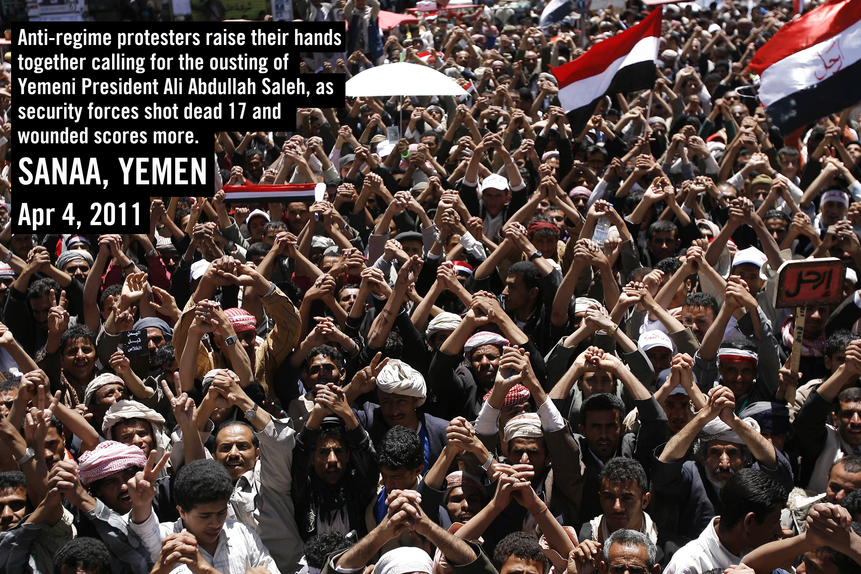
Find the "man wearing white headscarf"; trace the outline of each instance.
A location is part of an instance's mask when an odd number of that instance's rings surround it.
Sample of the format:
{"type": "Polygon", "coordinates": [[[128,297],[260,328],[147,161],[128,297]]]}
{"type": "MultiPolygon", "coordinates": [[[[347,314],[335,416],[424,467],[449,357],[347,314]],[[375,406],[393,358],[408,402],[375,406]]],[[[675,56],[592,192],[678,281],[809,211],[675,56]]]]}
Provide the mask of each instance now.
{"type": "Polygon", "coordinates": [[[448,421],[415,410],[426,402],[427,388],[423,375],[404,362],[391,358],[376,378],[378,404],[367,401],[357,413],[357,417],[360,423],[368,432],[375,446],[379,445],[386,432],[394,426],[403,426],[417,432],[422,440],[426,454],[425,468],[429,469],[445,447],[448,421]]]}
{"type": "Polygon", "coordinates": [[[679,522],[678,531],[692,538],[698,536],[709,524],[714,517],[723,513],[723,506],[719,497],[720,491],[741,468],[752,467],[763,471],[790,491],[793,484],[791,467],[786,457],[761,435],[758,423],[752,418],[742,420],[734,413],[735,397],[729,387],[719,386],[711,390],[709,403],[680,431],[664,446],[657,449],[651,466],[654,491],[665,493],[679,502],[679,522]],[[688,460],[688,451],[694,446],[695,460],[688,460]]]}
{"type": "Polygon", "coordinates": [[[170,449],[171,439],[164,431],[165,419],[157,412],[134,400],[119,400],[112,405],[105,415],[102,425],[103,436],[110,440],[115,440],[122,443],[137,446],[144,451],[145,456],[149,456],[151,450],[156,450],[159,460],[166,450],[170,449]]]}

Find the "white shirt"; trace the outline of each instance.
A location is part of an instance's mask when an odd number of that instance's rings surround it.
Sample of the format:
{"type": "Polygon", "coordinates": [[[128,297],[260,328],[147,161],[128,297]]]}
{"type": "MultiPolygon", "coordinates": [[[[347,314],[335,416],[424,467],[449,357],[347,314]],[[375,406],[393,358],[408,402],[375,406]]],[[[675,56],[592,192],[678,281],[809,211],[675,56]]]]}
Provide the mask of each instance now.
{"type": "Polygon", "coordinates": [[[734,555],[722,545],[718,537],[715,528],[716,517],[700,535],[697,539],[690,542],[676,552],[663,574],[722,574],[725,569],[741,562],[741,557],[734,555]]]}

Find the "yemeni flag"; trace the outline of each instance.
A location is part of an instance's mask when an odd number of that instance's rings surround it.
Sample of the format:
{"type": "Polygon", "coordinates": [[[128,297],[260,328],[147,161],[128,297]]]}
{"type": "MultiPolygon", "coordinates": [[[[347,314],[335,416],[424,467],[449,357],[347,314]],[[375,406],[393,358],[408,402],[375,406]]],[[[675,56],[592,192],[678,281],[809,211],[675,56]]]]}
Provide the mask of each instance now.
{"type": "Polygon", "coordinates": [[[660,45],[662,8],[657,8],[642,22],[616,35],[593,46],[583,55],[572,61],[551,70],[559,83],[558,96],[562,107],[566,113],[574,133],[579,135],[595,109],[600,99],[607,93],[626,93],[631,91],[653,88],[656,77],[656,62],[660,45]]]}
{"type": "Polygon", "coordinates": [[[310,183],[306,184],[253,185],[255,184],[226,186],[222,187],[225,192],[225,203],[239,203],[260,202],[264,203],[275,202],[300,201],[319,201],[325,199],[327,186],[323,183],[310,183]]]}
{"type": "Polygon", "coordinates": [[[756,53],[748,68],[761,76],[759,95],[773,124],[785,135],[805,126],[828,114],[840,111],[861,101],[861,0],[829,0],[801,17],[787,24],[756,53]]]}
{"type": "Polygon", "coordinates": [[[550,0],[545,7],[541,14],[539,26],[544,30],[551,25],[560,22],[574,11],[574,5],[572,0],[550,0]]]}

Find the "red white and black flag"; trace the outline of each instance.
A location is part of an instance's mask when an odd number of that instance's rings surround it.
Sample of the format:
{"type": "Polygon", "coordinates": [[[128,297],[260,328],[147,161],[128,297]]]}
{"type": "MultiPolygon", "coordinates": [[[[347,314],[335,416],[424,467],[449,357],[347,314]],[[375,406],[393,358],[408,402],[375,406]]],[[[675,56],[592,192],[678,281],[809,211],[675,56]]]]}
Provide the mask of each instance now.
{"type": "Polygon", "coordinates": [[[656,77],[655,67],[660,44],[662,8],[657,8],[643,21],[623,32],[592,46],[583,56],[551,70],[559,82],[558,96],[562,107],[566,113],[575,135],[579,135],[601,98],[608,93],[626,92],[653,88],[656,77]]]}
{"type": "Polygon", "coordinates": [[[225,202],[229,203],[268,202],[307,201],[313,202],[325,199],[326,185],[322,183],[309,183],[305,184],[253,185],[255,184],[224,186],[225,196],[225,202]]]}
{"type": "Polygon", "coordinates": [[[861,0],[829,0],[801,17],[787,24],[756,53],[748,68],[761,76],[759,97],[772,121],[782,134],[786,135],[831,113],[838,112],[861,101],[861,0]]]}

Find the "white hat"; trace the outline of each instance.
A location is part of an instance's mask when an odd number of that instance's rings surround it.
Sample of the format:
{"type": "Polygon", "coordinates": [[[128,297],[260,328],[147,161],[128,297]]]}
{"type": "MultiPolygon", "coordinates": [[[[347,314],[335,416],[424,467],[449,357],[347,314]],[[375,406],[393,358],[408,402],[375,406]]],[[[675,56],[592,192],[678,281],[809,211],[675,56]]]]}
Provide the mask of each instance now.
{"type": "Polygon", "coordinates": [[[767,258],[763,252],[753,247],[749,247],[749,248],[739,251],[735,254],[732,264],[733,268],[741,264],[753,264],[760,268],[767,262],[767,258]]]}
{"type": "Polygon", "coordinates": [[[822,196],[821,200],[821,204],[828,202],[838,202],[843,204],[848,207],[849,203],[849,200],[847,196],[842,190],[838,189],[832,189],[825,192],[822,196]]]}
{"type": "Polygon", "coordinates": [[[491,174],[482,181],[479,191],[483,193],[486,189],[499,189],[507,192],[510,188],[508,180],[504,177],[498,174],[491,174]]]}
{"type": "Polygon", "coordinates": [[[656,347],[664,347],[673,352],[674,347],[672,341],[666,333],[658,330],[650,330],[640,335],[638,342],[640,347],[644,352],[656,347]]]}
{"type": "Polygon", "coordinates": [[[246,221],[250,222],[252,218],[260,216],[264,217],[267,221],[267,222],[270,221],[270,216],[265,212],[259,209],[254,209],[248,216],[246,220],[246,221]]]}
{"type": "Polygon", "coordinates": [[[192,264],[190,268],[190,272],[191,280],[193,281],[201,278],[205,272],[209,265],[209,261],[204,259],[200,259],[192,264]]]}

